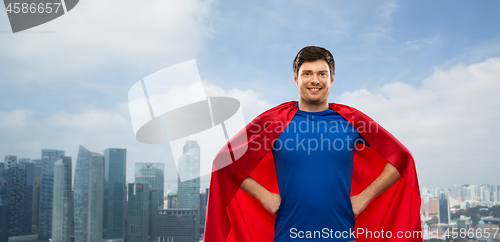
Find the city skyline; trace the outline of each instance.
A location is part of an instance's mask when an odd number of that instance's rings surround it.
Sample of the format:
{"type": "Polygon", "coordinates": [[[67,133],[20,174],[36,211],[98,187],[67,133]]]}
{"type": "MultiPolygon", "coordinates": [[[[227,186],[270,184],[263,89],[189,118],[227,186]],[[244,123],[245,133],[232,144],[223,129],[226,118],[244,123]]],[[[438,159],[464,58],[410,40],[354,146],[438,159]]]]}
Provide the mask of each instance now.
{"type": "MultiPolygon", "coordinates": [[[[164,167],[170,167],[170,170],[165,170],[164,175],[164,192],[169,191],[168,187],[178,187],[178,171],[176,167],[174,161],[166,161],[161,163],[163,163],[164,167]]],[[[446,182],[431,184],[425,184],[420,180],[425,180],[425,177],[422,177],[417,173],[419,179],[419,183],[420,187],[452,187],[453,185],[472,184],[489,184],[484,180],[489,180],[491,179],[486,179],[479,181],[473,181],[479,179],[460,179],[460,182],[446,182]]],[[[136,161],[136,162],[128,160],[126,168],[127,172],[127,178],[126,183],[132,183],[135,179],[135,175],[136,163],[157,163],[158,158],[153,161],[149,162],[141,161],[136,161]]],[[[200,189],[204,189],[209,187],[210,176],[210,175],[200,176],[200,189]]],[[[7,154],[3,157],[13,155],[19,157],[25,158],[33,160],[38,161],[39,159],[23,155],[15,154],[7,154]]],[[[72,161],[73,173],[73,177],[74,175],[76,161],[72,161]]],[[[72,157],[77,157],[66,151],[65,150],[66,155],[72,157]]],[[[127,149],[129,154],[130,152],[129,148],[123,147],[120,149],[127,149]]],[[[56,149],[48,149],[40,148],[43,150],[58,150],[56,149]]],[[[418,159],[415,164],[418,166],[418,159]]]]}
{"type": "MultiPolygon", "coordinates": [[[[11,211],[8,220],[10,236],[34,235],[31,230],[22,229],[25,223],[31,227],[33,214],[17,212],[26,207],[30,207],[36,190],[34,186],[36,176],[42,176],[40,165],[46,165],[45,172],[52,175],[53,186],[51,239],[55,242],[68,242],[73,235],[76,241],[92,241],[104,236],[114,227],[118,237],[123,236],[120,227],[127,231],[127,236],[119,238],[106,238],[110,241],[118,241],[126,238],[130,241],[149,242],[158,236],[162,238],[200,236],[202,232],[203,213],[208,191],[200,190],[198,173],[199,169],[200,147],[196,141],[187,141],[183,148],[183,154],[178,163],[183,176],[196,178],[181,182],[176,194],[177,203],[175,208],[161,209],[160,202],[164,201],[166,197],[160,196],[157,181],[163,181],[163,163],[136,163],[134,182],[128,183],[127,210],[127,226],[124,227],[125,217],[121,217],[121,222],[111,226],[103,226],[106,214],[110,214],[107,219],[111,218],[113,213],[120,212],[106,207],[106,203],[119,205],[123,203],[123,182],[125,178],[126,148],[107,148],[102,154],[91,151],[80,145],[76,163],[74,182],[72,191],[72,158],[65,155],[65,151],[42,149],[42,160],[21,158],[14,155],[5,156],[4,162],[0,162],[0,191],[1,201],[11,200],[8,210],[0,202],[0,211],[11,211]],[[11,187],[10,191],[5,190],[5,183],[11,187]],[[165,215],[186,215],[178,218],[165,215]],[[114,192],[109,186],[115,183],[114,192]],[[11,195],[6,200],[6,192],[11,195]],[[52,163],[53,171],[48,168],[52,163]],[[200,234],[192,233],[193,229],[200,234]],[[111,175],[110,170],[116,171],[111,175]],[[24,184],[28,185],[25,189],[24,184]]],[[[463,223],[475,226],[475,222],[468,221],[469,218],[451,219],[453,213],[458,210],[482,206],[489,207],[500,205],[500,184],[462,184],[449,187],[436,187],[428,188],[421,185],[422,207],[423,223],[436,216],[440,225],[463,223]]],[[[0,227],[5,222],[0,220],[0,227]]],[[[117,210],[123,209],[116,205],[117,210]]]]}

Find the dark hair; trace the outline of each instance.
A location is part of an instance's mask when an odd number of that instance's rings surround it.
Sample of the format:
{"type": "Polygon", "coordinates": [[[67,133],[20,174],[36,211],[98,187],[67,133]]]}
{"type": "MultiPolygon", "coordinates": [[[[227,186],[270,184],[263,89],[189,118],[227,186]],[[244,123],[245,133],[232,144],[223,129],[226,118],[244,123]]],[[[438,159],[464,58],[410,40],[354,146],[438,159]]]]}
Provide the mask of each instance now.
{"type": "Polygon", "coordinates": [[[333,76],[335,72],[335,62],[333,57],[331,53],[326,49],[322,47],[312,46],[308,46],[301,49],[296,56],[293,63],[293,68],[294,74],[298,75],[298,71],[299,71],[301,65],[305,62],[313,62],[320,59],[324,60],[328,63],[330,70],[330,75],[333,76]]]}

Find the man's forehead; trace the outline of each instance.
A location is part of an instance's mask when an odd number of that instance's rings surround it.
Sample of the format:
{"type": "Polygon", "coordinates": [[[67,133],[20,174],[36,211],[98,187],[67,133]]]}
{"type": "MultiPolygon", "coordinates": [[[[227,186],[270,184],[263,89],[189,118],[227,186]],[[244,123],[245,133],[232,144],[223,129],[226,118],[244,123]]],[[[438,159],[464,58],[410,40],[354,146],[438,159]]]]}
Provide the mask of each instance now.
{"type": "Polygon", "coordinates": [[[323,59],[323,63],[318,61],[314,62],[305,62],[300,66],[299,71],[324,71],[328,72],[329,70],[329,65],[323,59]]]}

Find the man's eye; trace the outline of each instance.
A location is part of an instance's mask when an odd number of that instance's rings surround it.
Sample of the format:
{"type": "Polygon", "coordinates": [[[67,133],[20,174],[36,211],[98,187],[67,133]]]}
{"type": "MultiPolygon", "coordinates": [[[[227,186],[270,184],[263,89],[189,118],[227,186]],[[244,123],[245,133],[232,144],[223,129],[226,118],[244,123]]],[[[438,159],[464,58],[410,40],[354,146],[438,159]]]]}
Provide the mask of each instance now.
{"type": "Polygon", "coordinates": [[[304,76],[309,76],[311,74],[309,73],[303,73],[304,76]]]}
{"type": "Polygon", "coordinates": [[[325,77],[327,75],[325,73],[321,73],[320,75],[321,77],[325,77]]]}

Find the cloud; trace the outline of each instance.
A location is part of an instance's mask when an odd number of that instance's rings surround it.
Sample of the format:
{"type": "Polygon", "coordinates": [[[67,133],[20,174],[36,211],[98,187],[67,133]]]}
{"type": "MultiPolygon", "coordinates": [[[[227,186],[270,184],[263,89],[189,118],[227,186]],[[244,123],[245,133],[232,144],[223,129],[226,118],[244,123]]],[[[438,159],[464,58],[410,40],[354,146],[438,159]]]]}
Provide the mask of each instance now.
{"type": "Polygon", "coordinates": [[[212,31],[210,17],[212,1],[208,0],[190,0],[186,1],[156,0],[145,2],[129,0],[109,0],[105,1],[82,1],[72,10],[60,18],[35,28],[31,31],[44,30],[52,30],[53,33],[39,34],[30,34],[30,30],[22,33],[2,37],[0,48],[0,55],[9,62],[3,63],[2,73],[18,81],[55,82],[68,81],[73,77],[88,77],[100,70],[125,66],[132,66],[136,68],[149,68],[153,70],[183,60],[193,58],[203,45],[203,41],[211,36],[212,31]]]}
{"type": "Polygon", "coordinates": [[[33,119],[34,119],[34,115],[33,111],[29,110],[25,110],[19,109],[18,110],[14,110],[9,112],[0,112],[0,126],[6,128],[6,129],[17,128],[23,128],[29,126],[33,119]]]}
{"type": "Polygon", "coordinates": [[[379,7],[380,11],[380,16],[382,20],[383,21],[387,23],[391,22],[392,20],[392,16],[393,14],[399,7],[396,0],[388,0],[390,1],[386,1],[379,7]]]}
{"type": "Polygon", "coordinates": [[[406,41],[404,45],[409,49],[412,50],[417,50],[428,45],[434,44],[437,40],[437,38],[423,38],[421,39],[411,39],[406,41]]]}
{"type": "Polygon", "coordinates": [[[233,88],[229,90],[226,90],[207,81],[204,81],[204,86],[207,96],[211,96],[216,97],[220,96],[225,97],[232,97],[237,99],[241,104],[245,119],[246,123],[250,122],[254,118],[260,114],[273,106],[267,98],[262,93],[254,91],[250,89],[245,90],[241,90],[237,88],[233,88]]]}
{"type": "Polygon", "coordinates": [[[369,91],[364,89],[344,93],[338,98],[339,102],[355,106],[379,122],[404,143],[415,155],[419,176],[424,185],[433,186],[444,184],[449,185],[454,183],[469,182],[473,184],[488,183],[495,183],[495,178],[500,167],[497,156],[499,142],[497,138],[500,134],[498,126],[500,103],[498,96],[500,85],[497,78],[500,74],[500,58],[489,58],[483,62],[466,66],[458,65],[446,70],[436,69],[431,76],[421,81],[418,87],[400,82],[388,83],[378,89],[369,91]]]}

